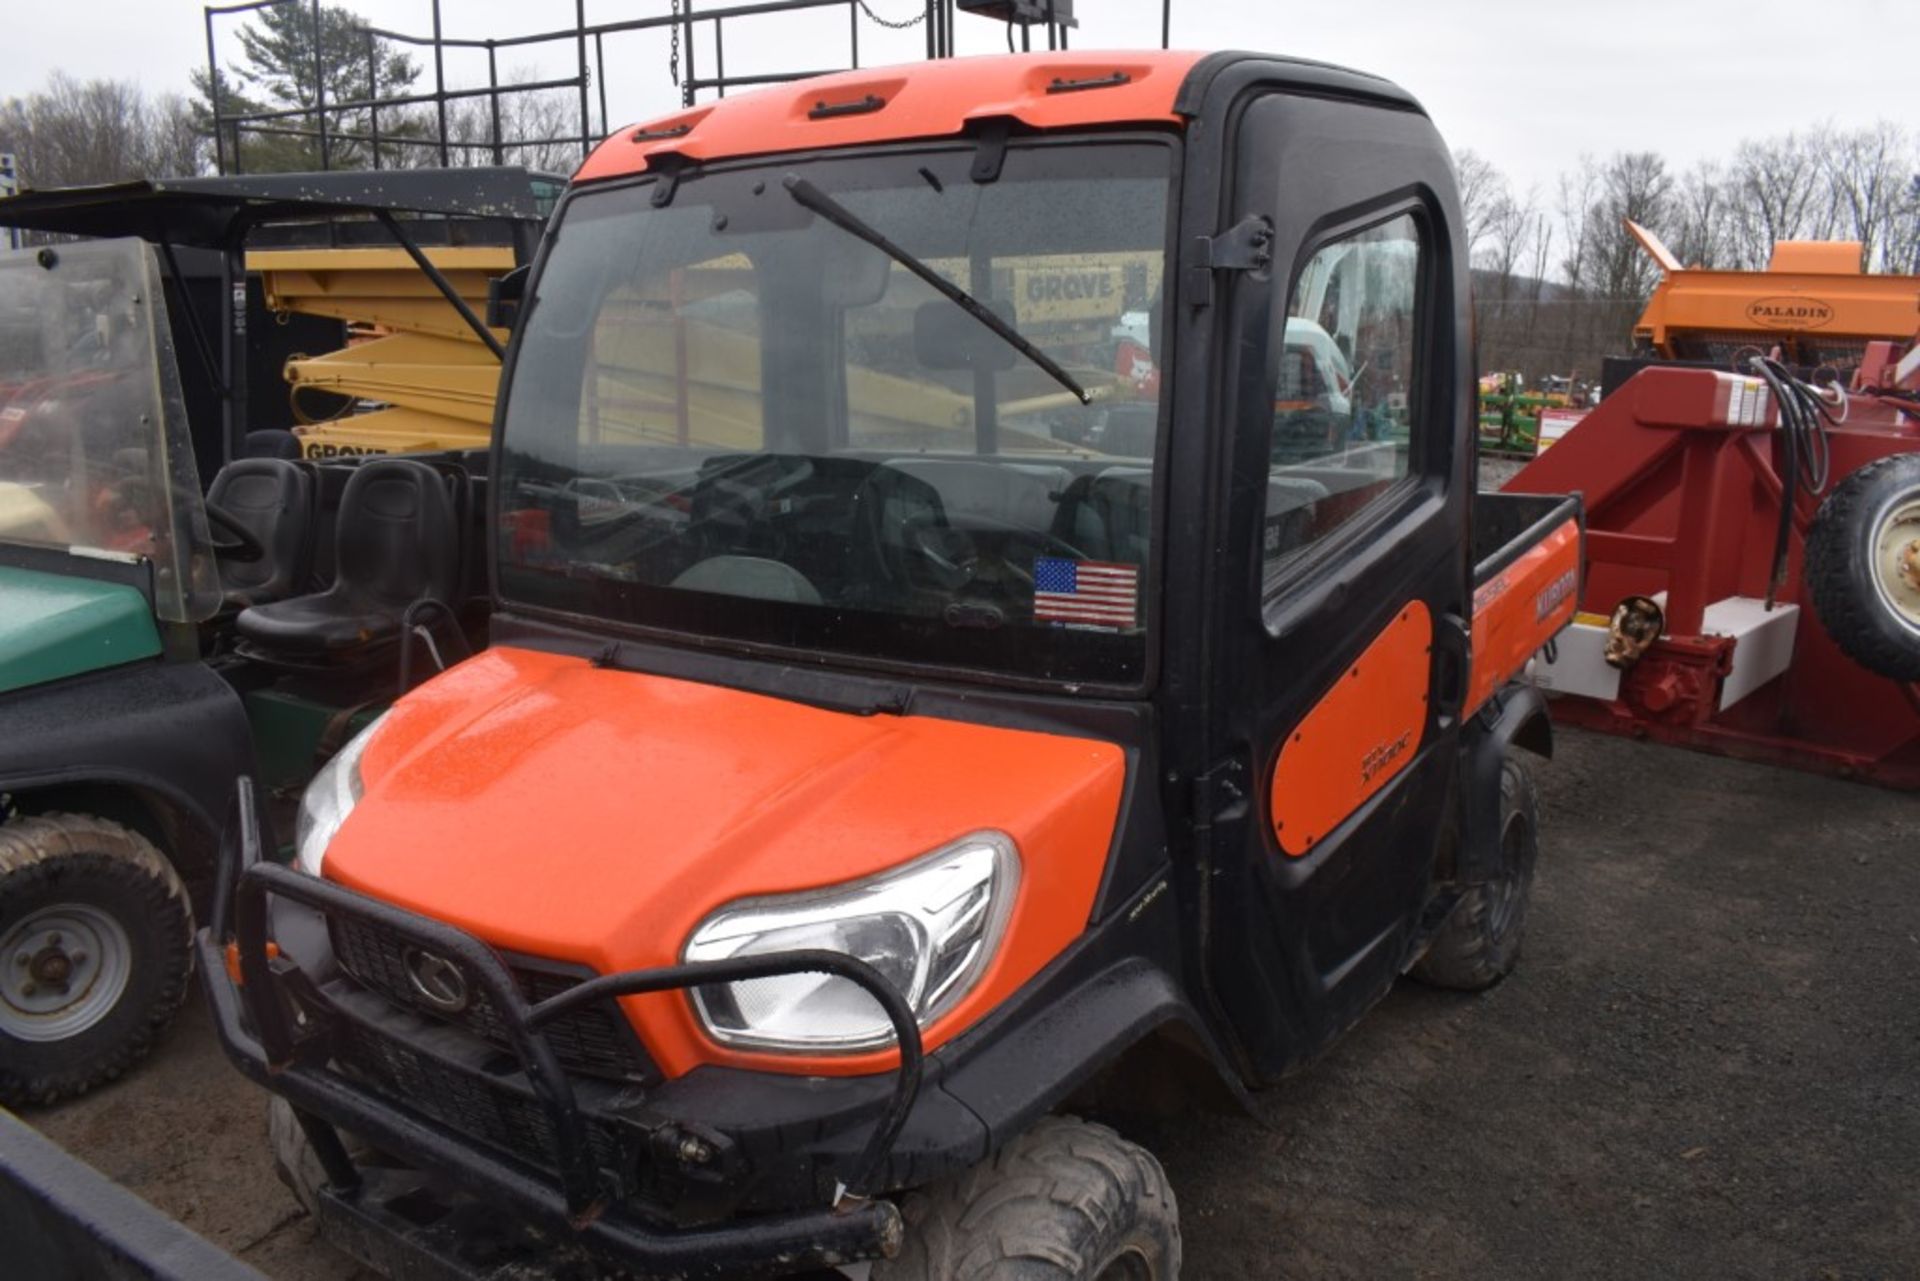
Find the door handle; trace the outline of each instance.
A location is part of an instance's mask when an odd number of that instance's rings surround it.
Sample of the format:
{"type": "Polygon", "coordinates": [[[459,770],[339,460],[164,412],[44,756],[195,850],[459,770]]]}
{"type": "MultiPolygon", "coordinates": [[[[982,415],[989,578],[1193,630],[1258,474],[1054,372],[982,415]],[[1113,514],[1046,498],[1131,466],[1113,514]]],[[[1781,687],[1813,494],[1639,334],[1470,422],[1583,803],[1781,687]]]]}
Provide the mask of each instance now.
{"type": "Polygon", "coordinates": [[[1466,620],[1454,613],[1442,613],[1437,616],[1433,634],[1433,709],[1440,718],[1448,720],[1458,717],[1466,700],[1471,668],[1471,628],[1466,620]]]}

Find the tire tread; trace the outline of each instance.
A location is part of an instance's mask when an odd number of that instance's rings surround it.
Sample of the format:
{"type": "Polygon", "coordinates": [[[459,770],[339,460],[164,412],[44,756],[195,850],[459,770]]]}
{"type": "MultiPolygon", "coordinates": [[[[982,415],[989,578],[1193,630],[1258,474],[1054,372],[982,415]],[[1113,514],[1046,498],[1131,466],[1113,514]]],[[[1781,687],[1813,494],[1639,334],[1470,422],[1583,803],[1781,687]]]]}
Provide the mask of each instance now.
{"type": "Polygon", "coordinates": [[[874,1265],[873,1281],[1083,1281],[1108,1262],[1103,1254],[1136,1243],[1148,1255],[1153,1281],[1171,1281],[1179,1276],[1180,1244],[1175,1197],[1160,1165],[1151,1154],[1106,1127],[1069,1117],[1045,1117],[987,1160],[940,1187],[907,1196],[902,1208],[908,1231],[900,1256],[874,1265]]]}
{"type": "Polygon", "coordinates": [[[1425,955],[1410,969],[1413,978],[1431,986],[1461,991],[1483,991],[1511,972],[1518,960],[1524,934],[1527,900],[1530,891],[1538,828],[1537,794],[1530,774],[1520,762],[1510,757],[1503,765],[1501,776],[1501,824],[1503,833],[1509,815],[1517,811],[1528,825],[1530,845],[1522,873],[1521,898],[1505,936],[1495,937],[1488,918],[1491,904],[1484,886],[1475,886],[1467,891],[1435,935],[1425,955]]]}
{"type": "Polygon", "coordinates": [[[1920,454],[1895,454],[1865,465],[1843,479],[1822,502],[1806,538],[1803,575],[1814,610],[1827,634],[1849,658],[1871,671],[1904,682],[1920,681],[1920,645],[1886,614],[1869,577],[1875,570],[1861,540],[1872,537],[1870,526],[1875,511],[1897,498],[1903,488],[1920,495],[1920,454]]]}
{"type": "Polygon", "coordinates": [[[58,874],[56,863],[99,860],[116,875],[131,876],[166,934],[174,940],[181,961],[163,976],[145,1017],[105,1055],[65,1070],[23,1071],[7,1060],[8,1039],[0,1034],[0,1105],[15,1107],[25,1105],[44,1106],[85,1092],[116,1078],[149,1053],[187,995],[192,973],[192,908],[184,885],[167,857],[142,834],[104,819],[80,813],[52,812],[0,822],[0,891],[58,874]]]}

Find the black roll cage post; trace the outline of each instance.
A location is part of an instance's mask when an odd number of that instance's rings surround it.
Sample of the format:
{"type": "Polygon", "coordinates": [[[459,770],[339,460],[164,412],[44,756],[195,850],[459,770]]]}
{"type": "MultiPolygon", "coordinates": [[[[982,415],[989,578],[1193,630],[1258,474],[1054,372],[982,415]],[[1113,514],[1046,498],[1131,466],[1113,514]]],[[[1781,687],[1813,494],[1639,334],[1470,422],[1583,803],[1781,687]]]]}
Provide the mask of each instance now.
{"type": "MultiPolygon", "coordinates": [[[[315,144],[319,170],[384,166],[383,149],[427,148],[444,168],[479,152],[497,167],[511,149],[577,143],[582,159],[612,128],[607,111],[606,37],[671,28],[676,50],[670,65],[684,107],[692,107],[703,90],[724,98],[728,92],[860,67],[860,28],[863,18],[891,27],[923,25],[927,60],[955,56],[954,22],[958,0],[923,0],[918,15],[901,23],[883,22],[871,12],[871,0],[742,0],[696,11],[696,0],[678,0],[669,14],[588,24],[583,0],[575,0],[571,26],[503,37],[475,38],[445,35],[441,0],[431,0],[431,33],[423,35],[363,25],[365,96],[330,102],[322,56],[323,0],[238,0],[202,6],[216,172],[223,175],[243,172],[242,142],[246,135],[293,139],[315,144]],[[240,110],[222,88],[215,20],[293,4],[309,8],[315,58],[312,101],[289,108],[240,110]],[[846,68],[822,67],[731,75],[726,70],[724,35],[728,22],[760,16],[844,8],[848,22],[849,54],[846,68]],[[577,131],[546,136],[509,138],[502,134],[502,96],[562,90],[577,91],[577,131]],[[573,47],[573,74],[523,82],[500,82],[499,53],[557,45],[573,47]],[[431,90],[382,94],[379,82],[383,42],[423,50],[431,60],[431,90]],[[450,103],[486,99],[491,136],[481,139],[451,137],[448,115],[450,103]],[[436,127],[430,136],[380,128],[380,111],[431,106],[436,127]],[[448,52],[486,55],[485,84],[467,88],[448,87],[448,52]],[[702,24],[710,24],[713,72],[701,73],[695,44],[702,24]],[[341,163],[340,151],[363,147],[371,165],[341,163]],[[351,127],[345,113],[364,113],[364,127],[351,127]],[[599,112],[594,120],[594,88],[599,112]]],[[[1001,6],[986,5],[984,14],[1018,26],[1029,49],[1035,23],[1047,28],[1047,48],[1065,49],[1074,18],[1066,4],[1055,14],[1055,0],[1021,0],[1001,6]]]]}

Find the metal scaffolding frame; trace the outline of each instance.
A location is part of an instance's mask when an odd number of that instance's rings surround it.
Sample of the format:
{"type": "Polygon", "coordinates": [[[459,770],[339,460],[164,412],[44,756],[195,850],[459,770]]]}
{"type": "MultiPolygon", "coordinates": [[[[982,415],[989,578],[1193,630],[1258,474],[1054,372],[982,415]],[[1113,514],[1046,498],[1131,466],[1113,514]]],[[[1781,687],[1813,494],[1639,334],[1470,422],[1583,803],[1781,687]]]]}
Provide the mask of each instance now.
{"type": "MultiPolygon", "coordinates": [[[[336,143],[366,144],[374,169],[382,167],[382,148],[430,148],[441,166],[453,165],[456,153],[487,152],[487,163],[505,164],[507,152],[520,147],[578,142],[582,158],[611,127],[606,106],[605,39],[611,35],[670,28],[675,39],[673,66],[684,106],[692,106],[703,92],[715,94],[859,67],[862,17],[884,26],[924,26],[926,58],[953,57],[956,0],[925,0],[919,15],[897,25],[873,14],[869,0],[748,0],[699,10],[700,0],[674,0],[667,14],[590,24],[586,19],[586,0],[574,0],[574,23],[570,27],[500,38],[457,38],[444,34],[441,0],[431,0],[432,31],[424,35],[364,26],[368,94],[349,101],[327,101],[321,0],[240,0],[203,6],[216,167],[222,175],[242,171],[242,139],[252,136],[299,138],[318,145],[318,169],[334,168],[336,143]],[[217,52],[216,21],[297,3],[310,9],[314,40],[314,102],[310,105],[251,111],[228,109],[217,52]],[[760,16],[812,10],[845,10],[849,54],[846,67],[815,67],[770,73],[728,74],[725,41],[728,24],[760,16]],[[555,90],[578,91],[577,131],[550,137],[504,137],[500,102],[514,95],[555,90]],[[573,75],[530,82],[500,83],[500,51],[570,44],[575,68],[573,75]],[[378,83],[382,43],[429,51],[433,86],[426,91],[381,95],[378,83]],[[488,101],[492,128],[486,140],[456,139],[449,134],[448,105],[482,97],[488,101]],[[484,50],[488,83],[473,88],[448,88],[445,58],[449,50],[484,50]],[[433,133],[381,131],[381,111],[431,106],[433,133]],[[344,112],[365,112],[365,126],[345,129],[337,119],[344,112]],[[710,55],[711,71],[703,71],[699,56],[710,55]]],[[[1073,21],[1069,3],[1044,0],[1047,48],[1065,48],[1073,21]]],[[[1026,47],[1032,48],[1034,20],[1013,16],[1026,47]]]]}

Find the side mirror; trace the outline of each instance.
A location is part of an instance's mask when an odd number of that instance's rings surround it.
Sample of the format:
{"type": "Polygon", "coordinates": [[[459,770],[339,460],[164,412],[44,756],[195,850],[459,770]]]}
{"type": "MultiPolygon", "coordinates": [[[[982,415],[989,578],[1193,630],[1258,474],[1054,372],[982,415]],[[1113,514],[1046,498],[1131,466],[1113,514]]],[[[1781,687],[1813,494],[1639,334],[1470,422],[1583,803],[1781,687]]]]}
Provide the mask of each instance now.
{"type": "MultiPolygon", "coordinates": [[[[1017,352],[1009,343],[952,302],[943,298],[928,301],[916,308],[914,320],[914,346],[917,362],[925,368],[937,370],[980,370],[1002,372],[1013,368],[1017,362],[1017,352]]],[[[1014,319],[1013,307],[1002,299],[985,299],[988,308],[1011,324],[1014,319]]]]}
{"type": "Polygon", "coordinates": [[[531,267],[523,265],[499,277],[489,279],[485,318],[486,325],[491,328],[512,330],[516,324],[529,273],[531,267]]]}

